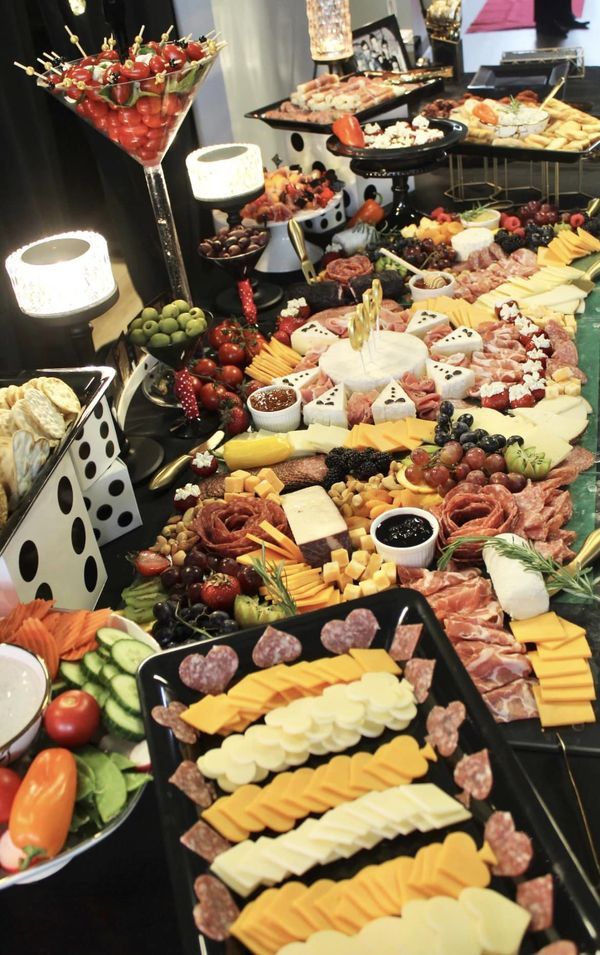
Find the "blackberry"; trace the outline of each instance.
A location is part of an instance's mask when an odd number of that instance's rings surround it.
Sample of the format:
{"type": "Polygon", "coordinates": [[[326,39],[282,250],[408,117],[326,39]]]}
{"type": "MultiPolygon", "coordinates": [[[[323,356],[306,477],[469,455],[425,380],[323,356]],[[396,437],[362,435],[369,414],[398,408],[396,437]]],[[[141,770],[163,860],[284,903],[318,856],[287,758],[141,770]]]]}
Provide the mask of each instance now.
{"type": "Polygon", "coordinates": [[[505,238],[499,238],[497,232],[495,240],[500,246],[504,253],[508,255],[515,251],[524,247],[526,242],[525,238],[513,233],[507,233],[505,238]]]}

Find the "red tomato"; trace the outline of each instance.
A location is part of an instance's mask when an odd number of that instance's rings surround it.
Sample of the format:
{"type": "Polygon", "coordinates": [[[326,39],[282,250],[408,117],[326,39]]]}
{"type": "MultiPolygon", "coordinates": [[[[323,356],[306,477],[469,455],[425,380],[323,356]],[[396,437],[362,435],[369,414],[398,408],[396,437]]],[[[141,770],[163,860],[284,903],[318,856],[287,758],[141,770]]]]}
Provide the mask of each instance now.
{"type": "Polygon", "coordinates": [[[182,110],[182,105],[179,97],[175,94],[171,93],[166,93],[162,101],[162,111],[165,115],[172,116],[176,115],[182,110]]]}
{"type": "Polygon", "coordinates": [[[121,73],[127,79],[135,81],[140,81],[149,77],[151,71],[149,65],[142,61],[128,61],[122,66],[121,73]]]}
{"type": "Polygon", "coordinates": [[[96,732],[100,724],[101,713],[99,705],[95,698],[90,694],[82,690],[69,690],[60,694],[52,701],[45,712],[43,719],[46,732],[53,741],[68,748],[76,748],[89,742],[96,732]]]}
{"type": "Polygon", "coordinates": [[[132,92],[132,87],[131,83],[119,82],[111,88],[111,98],[117,105],[124,106],[130,99],[132,92]]]}
{"type": "Polygon", "coordinates": [[[137,111],[145,116],[150,115],[156,115],[161,113],[161,104],[158,98],[151,96],[140,96],[136,103],[135,107],[137,111]]]}
{"type": "Polygon", "coordinates": [[[156,82],[154,78],[149,78],[149,79],[141,81],[140,85],[140,89],[145,92],[149,93],[158,94],[161,96],[164,90],[164,83],[156,82]]]}
{"type": "Polygon", "coordinates": [[[241,335],[241,329],[238,323],[231,319],[227,319],[214,326],[209,332],[209,341],[211,346],[216,349],[226,342],[236,341],[240,341],[241,335]]]}
{"type": "Polygon", "coordinates": [[[365,138],[358,119],[352,115],[346,115],[336,120],[332,125],[332,131],[344,145],[356,147],[363,147],[365,144],[365,138]]]}
{"type": "Polygon", "coordinates": [[[173,43],[166,43],[162,50],[162,55],[167,64],[169,69],[173,71],[181,69],[188,59],[186,53],[180,47],[173,43]]]}
{"type": "Polygon", "coordinates": [[[213,377],[217,369],[217,365],[212,359],[206,358],[202,358],[195,363],[192,367],[191,370],[193,374],[206,377],[213,377]]]}
{"type": "Polygon", "coordinates": [[[226,389],[223,397],[222,406],[226,408],[237,407],[243,407],[243,402],[239,395],[233,392],[226,389]]]}
{"type": "Polygon", "coordinates": [[[0,767],[0,825],[7,823],[10,815],[10,810],[17,791],[21,783],[21,779],[16,772],[8,768],[0,767]]]}
{"type": "Polygon", "coordinates": [[[146,577],[156,576],[160,574],[171,566],[170,561],[164,556],[153,551],[147,550],[142,550],[136,554],[133,562],[136,570],[141,576],[146,577]]]}
{"type": "Polygon", "coordinates": [[[159,150],[154,146],[149,145],[140,147],[136,150],[137,154],[144,163],[152,165],[157,163],[159,150]]]}
{"type": "Polygon", "coordinates": [[[228,435],[235,436],[247,430],[250,423],[250,418],[246,408],[235,406],[228,410],[223,422],[224,429],[228,435]]]}
{"type": "Polygon", "coordinates": [[[189,41],[186,48],[186,53],[189,60],[195,61],[204,58],[205,54],[204,50],[201,43],[197,41],[189,41]]]}
{"type": "Polygon", "coordinates": [[[291,339],[289,334],[283,330],[279,329],[273,333],[272,337],[280,342],[285,345],[290,346],[291,339]]]}
{"type": "Polygon", "coordinates": [[[191,377],[191,385],[193,390],[196,397],[200,397],[202,388],[204,383],[201,379],[193,375],[191,377]]]}
{"type": "Polygon", "coordinates": [[[266,343],[266,339],[260,332],[253,328],[244,328],[243,333],[244,341],[247,353],[250,358],[255,357],[266,343]]]}
{"type": "Polygon", "coordinates": [[[88,110],[90,115],[96,122],[101,118],[108,117],[109,109],[107,104],[102,101],[98,101],[88,100],[88,110]]]}
{"type": "Polygon", "coordinates": [[[140,114],[141,122],[148,128],[153,129],[162,129],[167,125],[165,120],[162,116],[146,113],[140,114]]]}
{"type": "Polygon", "coordinates": [[[141,118],[137,110],[138,109],[126,107],[118,110],[117,115],[120,124],[128,127],[141,125],[141,118]]]}
{"type": "Polygon", "coordinates": [[[246,395],[249,396],[253,393],[259,388],[264,386],[258,381],[252,380],[246,385],[245,390],[246,395]]]}
{"type": "Polygon", "coordinates": [[[134,151],[139,147],[145,145],[145,129],[144,133],[140,134],[127,127],[123,127],[119,133],[119,142],[127,151],[134,151]]]}
{"type": "Polygon", "coordinates": [[[222,365],[243,365],[246,361],[246,349],[241,345],[234,342],[226,342],[218,347],[218,357],[222,365]]]}
{"type": "Polygon", "coordinates": [[[221,385],[216,385],[213,383],[207,383],[203,385],[200,394],[200,399],[203,406],[210,411],[216,411],[220,407],[223,400],[227,394],[227,390],[221,385]]]}
{"type": "Polygon", "coordinates": [[[157,54],[150,59],[148,64],[152,74],[156,74],[164,72],[167,68],[167,64],[163,57],[157,54]]]}
{"type": "MultiPolygon", "coordinates": [[[[236,365],[225,364],[221,369],[220,380],[229,388],[233,388],[238,386],[243,380],[244,375],[241,369],[236,365]]],[[[231,346],[224,345],[220,348],[226,348],[231,346]]]]}

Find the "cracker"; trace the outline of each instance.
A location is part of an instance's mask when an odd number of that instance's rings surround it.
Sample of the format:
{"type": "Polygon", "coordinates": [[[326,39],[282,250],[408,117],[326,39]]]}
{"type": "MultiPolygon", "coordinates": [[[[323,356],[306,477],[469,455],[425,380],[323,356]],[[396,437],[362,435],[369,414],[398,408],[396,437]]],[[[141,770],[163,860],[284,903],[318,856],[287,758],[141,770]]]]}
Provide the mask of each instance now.
{"type": "Polygon", "coordinates": [[[42,437],[36,440],[31,450],[30,465],[32,480],[36,479],[47,460],[50,454],[51,446],[50,442],[46,438],[42,437]]]}
{"type": "Polygon", "coordinates": [[[18,386],[14,385],[8,385],[6,393],[6,403],[10,409],[20,398],[18,386]]]}
{"type": "Polygon", "coordinates": [[[27,406],[27,415],[31,419],[40,435],[55,440],[60,440],[63,436],[66,429],[63,417],[50,400],[42,392],[32,389],[27,392],[23,400],[27,406]]]}
{"type": "Polygon", "coordinates": [[[29,412],[29,406],[22,398],[12,407],[11,412],[14,422],[14,427],[12,433],[17,430],[26,430],[31,432],[36,438],[42,436],[37,425],[33,420],[29,412]]]}
{"type": "Polygon", "coordinates": [[[11,410],[0,409],[0,436],[9,436],[13,434],[17,427],[11,410]]]}
{"type": "Polygon", "coordinates": [[[551,150],[556,150],[560,149],[567,143],[567,139],[563,137],[558,137],[555,139],[551,140],[547,148],[551,150]]]}
{"type": "Polygon", "coordinates": [[[9,408],[6,399],[6,395],[8,388],[3,386],[0,390],[0,409],[8,410],[9,408]]]}
{"type": "Polygon", "coordinates": [[[0,526],[4,525],[8,518],[8,499],[4,488],[0,483],[0,526]]]}
{"type": "Polygon", "coordinates": [[[12,437],[12,453],[14,461],[14,465],[16,485],[16,496],[18,500],[30,491],[34,479],[30,465],[33,449],[35,444],[35,440],[31,432],[18,430],[12,437]]]}
{"type": "Polygon", "coordinates": [[[55,377],[42,377],[37,380],[37,387],[55,406],[62,414],[71,415],[78,415],[81,409],[81,404],[76,394],[70,386],[60,379],[55,377]]]}

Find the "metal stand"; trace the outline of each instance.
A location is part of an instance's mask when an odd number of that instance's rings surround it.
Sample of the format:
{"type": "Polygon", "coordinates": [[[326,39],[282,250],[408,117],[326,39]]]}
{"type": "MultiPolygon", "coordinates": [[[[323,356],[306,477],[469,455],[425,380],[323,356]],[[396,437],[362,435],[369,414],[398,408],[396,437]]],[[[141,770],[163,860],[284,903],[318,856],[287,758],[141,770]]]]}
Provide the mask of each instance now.
{"type": "Polygon", "coordinates": [[[489,164],[486,157],[483,161],[483,180],[474,180],[466,183],[464,172],[464,155],[457,153],[450,153],[448,163],[450,182],[450,188],[443,194],[457,203],[480,202],[488,202],[494,200],[500,194],[500,187],[494,182],[489,180],[489,164]]]}
{"type": "Polygon", "coordinates": [[[192,300],[190,288],[187,276],[163,170],[161,164],[153,167],[144,167],[144,172],[151,199],[172,294],[175,299],[183,299],[188,302],[192,300]]]}
{"type": "Polygon", "coordinates": [[[449,154],[442,152],[436,156],[435,160],[421,166],[399,169],[373,168],[372,160],[367,161],[369,168],[365,170],[365,163],[358,159],[353,159],[350,164],[351,171],[360,175],[367,175],[371,178],[388,178],[392,180],[392,208],[386,217],[386,222],[389,228],[400,228],[420,219],[420,214],[409,201],[409,190],[408,181],[410,177],[434,171],[441,164],[447,160],[449,154]]]}

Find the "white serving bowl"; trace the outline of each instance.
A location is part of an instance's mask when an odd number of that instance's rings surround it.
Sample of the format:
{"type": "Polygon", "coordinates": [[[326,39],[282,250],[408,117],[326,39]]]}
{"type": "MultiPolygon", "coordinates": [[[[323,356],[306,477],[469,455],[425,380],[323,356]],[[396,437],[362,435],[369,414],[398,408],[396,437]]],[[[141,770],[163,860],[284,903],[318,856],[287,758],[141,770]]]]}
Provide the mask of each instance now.
{"type": "Polygon", "coordinates": [[[500,220],[500,211],[493,209],[486,209],[480,211],[478,218],[473,220],[460,218],[461,223],[465,229],[476,228],[484,228],[492,230],[496,230],[499,226],[500,220]]]}
{"type": "Polygon", "coordinates": [[[301,393],[289,385],[271,384],[255,390],[248,399],[247,406],[257,429],[265,429],[273,432],[282,433],[295,430],[299,427],[301,418],[301,393]],[[281,410],[269,411],[263,411],[254,408],[252,402],[255,396],[282,388],[289,389],[295,392],[296,400],[293,404],[281,410]]]}
{"type": "Polygon", "coordinates": [[[377,553],[387,561],[393,561],[397,566],[416,567],[427,567],[433,559],[439,532],[439,524],[436,518],[427,511],[413,507],[401,507],[387,510],[374,519],[370,528],[370,533],[373,539],[377,553]],[[397,547],[384,544],[377,536],[377,529],[383,522],[389,518],[403,515],[420,516],[431,524],[432,532],[431,537],[423,543],[407,547],[397,547]]]}
{"type": "Polygon", "coordinates": [[[34,741],[40,729],[43,714],[50,700],[51,692],[51,679],[45,664],[40,657],[21,647],[3,643],[0,647],[0,765],[5,765],[14,761],[24,754],[34,741]],[[26,686],[28,697],[26,704],[22,698],[26,686]],[[11,706],[11,699],[15,700],[15,710],[11,706]],[[17,715],[9,717],[10,711],[14,714],[16,709],[17,715]]]}
{"type": "Polygon", "coordinates": [[[420,288],[415,283],[422,277],[414,274],[408,282],[411,296],[414,301],[421,301],[442,296],[453,296],[456,286],[456,281],[451,273],[440,271],[439,274],[447,278],[448,282],[445,286],[438,288],[420,288]]]}

